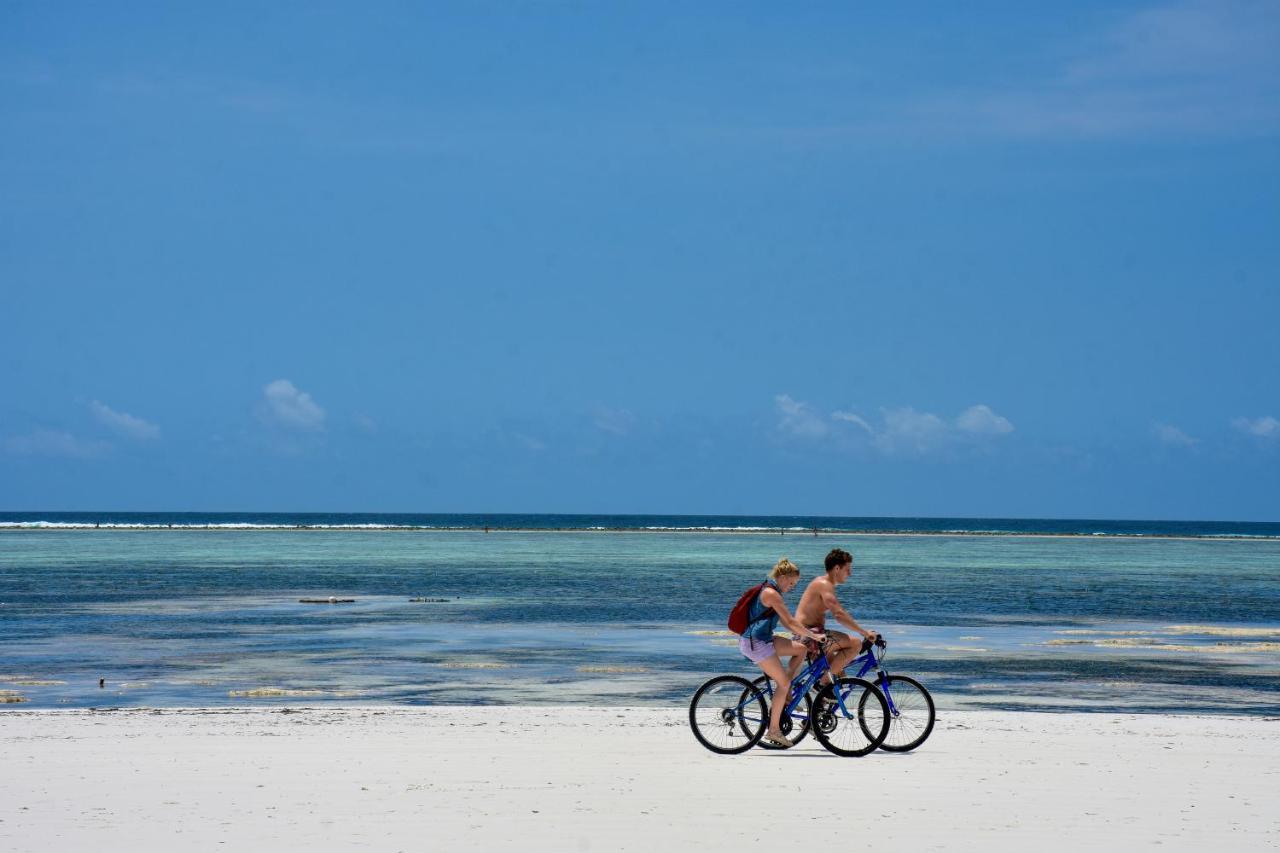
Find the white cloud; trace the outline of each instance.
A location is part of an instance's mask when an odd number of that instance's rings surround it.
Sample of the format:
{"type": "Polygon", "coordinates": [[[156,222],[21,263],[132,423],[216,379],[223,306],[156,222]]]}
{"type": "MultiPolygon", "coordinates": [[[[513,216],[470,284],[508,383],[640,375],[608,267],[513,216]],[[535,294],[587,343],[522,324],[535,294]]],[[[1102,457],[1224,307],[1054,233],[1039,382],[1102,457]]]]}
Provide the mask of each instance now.
{"type": "Polygon", "coordinates": [[[259,407],[259,415],[265,422],[289,428],[305,430],[318,430],[323,429],[326,413],[312,398],[309,394],[298,389],[288,380],[280,379],[267,384],[262,391],[264,396],[259,407]]]}
{"type": "Polygon", "coordinates": [[[962,88],[943,82],[943,87],[914,98],[902,98],[885,114],[866,113],[849,122],[767,129],[768,136],[807,144],[862,140],[870,136],[943,138],[989,136],[1005,138],[1076,139],[1111,139],[1173,134],[1209,137],[1270,135],[1280,129],[1280,18],[1273,3],[1250,0],[1189,0],[1112,15],[1090,33],[1043,45],[1040,54],[1059,58],[1054,65],[989,86],[962,88]]]}
{"type": "Polygon", "coordinates": [[[519,432],[511,432],[510,436],[526,449],[535,452],[540,452],[547,449],[547,444],[538,438],[519,432]]]}
{"type": "Polygon", "coordinates": [[[924,453],[937,448],[945,442],[949,429],[945,421],[932,413],[915,411],[911,406],[902,408],[882,410],[884,427],[875,437],[876,445],[886,452],[913,451],[917,453],[924,453]]]}
{"type": "Polygon", "coordinates": [[[600,430],[621,436],[628,435],[634,427],[636,420],[634,413],[624,409],[615,409],[600,407],[594,411],[593,420],[596,427],[600,430]]]}
{"type": "Polygon", "coordinates": [[[774,399],[779,416],[778,431],[793,437],[813,440],[828,439],[864,444],[869,439],[872,447],[886,454],[907,453],[923,454],[940,449],[963,438],[971,443],[993,437],[1006,435],[1014,431],[1013,423],[984,404],[976,404],[963,411],[952,423],[933,413],[906,407],[880,409],[879,425],[854,412],[846,410],[832,411],[826,419],[810,404],[798,401],[786,394],[779,394],[774,399]],[[848,430],[845,425],[855,427],[856,431],[848,430]]]}
{"type": "Polygon", "coordinates": [[[831,429],[823,417],[808,404],[798,401],[786,394],[778,394],[774,399],[779,415],[779,419],[777,427],[780,432],[797,437],[813,439],[825,437],[831,429]]]}
{"type": "Polygon", "coordinates": [[[1275,44],[1280,32],[1280,19],[1272,3],[1235,0],[1192,0],[1139,10],[1116,20],[1113,26],[1068,66],[1066,77],[1072,80],[1159,80],[1214,77],[1237,78],[1276,71],[1275,44]]]}
{"type": "Polygon", "coordinates": [[[1008,419],[993,412],[991,408],[983,404],[977,404],[965,410],[956,420],[956,428],[964,432],[982,435],[1005,435],[1015,430],[1012,424],[1008,419]]]}
{"type": "Polygon", "coordinates": [[[1191,447],[1198,443],[1198,439],[1190,436],[1177,427],[1161,423],[1154,423],[1152,429],[1153,433],[1160,442],[1166,445],[1176,447],[1191,447]]]}
{"type": "Polygon", "coordinates": [[[134,439],[144,440],[157,439],[160,435],[160,428],[156,425],[142,419],[126,413],[116,411],[100,401],[95,400],[90,403],[90,408],[97,420],[104,425],[116,432],[134,439]]]}
{"type": "Polygon", "coordinates": [[[9,453],[26,456],[49,456],[87,459],[99,456],[110,450],[110,445],[105,442],[81,439],[64,430],[54,430],[40,429],[26,435],[11,437],[5,440],[4,447],[9,453]]]}
{"type": "Polygon", "coordinates": [[[1266,416],[1253,419],[1239,417],[1232,420],[1233,427],[1242,432],[1257,437],[1269,439],[1280,439],[1280,420],[1270,416],[1266,416]]]}
{"type": "Polygon", "coordinates": [[[838,410],[831,413],[831,418],[839,422],[850,423],[858,427],[864,431],[869,435],[875,435],[875,430],[866,420],[854,413],[838,410]]]}

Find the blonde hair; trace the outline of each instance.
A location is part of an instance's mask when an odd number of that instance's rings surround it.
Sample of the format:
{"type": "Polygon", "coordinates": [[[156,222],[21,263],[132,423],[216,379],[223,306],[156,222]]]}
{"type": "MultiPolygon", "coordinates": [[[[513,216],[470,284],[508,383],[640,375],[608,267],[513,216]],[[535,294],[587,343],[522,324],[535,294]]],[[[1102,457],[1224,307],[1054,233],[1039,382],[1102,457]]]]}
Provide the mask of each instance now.
{"type": "Polygon", "coordinates": [[[788,559],[784,557],[778,561],[771,571],[769,577],[775,580],[786,576],[798,576],[800,572],[799,568],[788,559]]]}

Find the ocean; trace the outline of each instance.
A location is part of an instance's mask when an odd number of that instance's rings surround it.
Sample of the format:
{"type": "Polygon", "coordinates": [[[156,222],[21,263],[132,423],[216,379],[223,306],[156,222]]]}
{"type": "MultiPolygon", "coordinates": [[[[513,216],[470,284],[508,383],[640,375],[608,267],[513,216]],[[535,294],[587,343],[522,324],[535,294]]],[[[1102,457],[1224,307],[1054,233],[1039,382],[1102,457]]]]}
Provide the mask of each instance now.
{"type": "Polygon", "coordinates": [[[888,637],[887,669],[923,680],[943,709],[1020,709],[1280,715],[1280,523],[979,519],[865,519],[810,517],[71,513],[0,513],[0,698],[12,708],[286,705],[330,703],[679,705],[712,674],[753,672],[723,624],[733,602],[783,555],[799,564],[806,580],[821,570],[826,551],[841,546],[855,555],[854,575],[839,592],[858,621],[888,637]]]}

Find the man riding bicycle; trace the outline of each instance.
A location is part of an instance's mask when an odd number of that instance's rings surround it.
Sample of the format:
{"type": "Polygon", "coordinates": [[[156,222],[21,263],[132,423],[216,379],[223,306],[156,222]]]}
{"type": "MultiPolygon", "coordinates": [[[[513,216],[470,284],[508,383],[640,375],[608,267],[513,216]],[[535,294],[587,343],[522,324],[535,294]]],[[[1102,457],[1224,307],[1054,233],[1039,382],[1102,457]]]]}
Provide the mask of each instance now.
{"type": "MultiPolygon", "coordinates": [[[[826,633],[826,651],[831,670],[837,677],[843,674],[843,669],[860,651],[862,638],[874,642],[879,636],[877,632],[863,629],[842,606],[837,598],[835,588],[849,579],[852,568],[852,554],[836,547],[827,555],[824,562],[826,572],[809,582],[796,609],[795,618],[809,630],[826,633]],[[843,632],[825,630],[825,620],[828,610],[837,622],[857,633],[860,639],[856,641],[843,632]]],[[[804,657],[798,656],[791,660],[788,675],[793,677],[803,663],[804,657]]],[[[795,641],[803,641],[802,637],[794,635],[795,641]]]]}

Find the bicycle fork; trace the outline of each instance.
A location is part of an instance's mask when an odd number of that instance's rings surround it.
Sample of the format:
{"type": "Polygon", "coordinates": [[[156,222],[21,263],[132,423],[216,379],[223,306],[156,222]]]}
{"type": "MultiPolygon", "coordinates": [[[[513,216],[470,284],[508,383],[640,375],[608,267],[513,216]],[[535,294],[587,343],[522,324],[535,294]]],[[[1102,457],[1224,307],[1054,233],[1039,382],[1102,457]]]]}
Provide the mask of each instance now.
{"type": "Polygon", "coordinates": [[[891,717],[895,718],[899,716],[899,712],[892,698],[889,688],[888,673],[878,666],[875,670],[875,682],[885,699],[891,717]]]}

